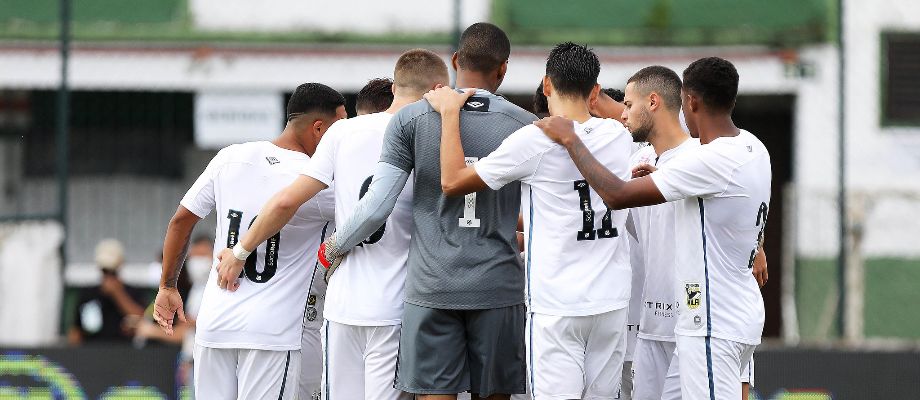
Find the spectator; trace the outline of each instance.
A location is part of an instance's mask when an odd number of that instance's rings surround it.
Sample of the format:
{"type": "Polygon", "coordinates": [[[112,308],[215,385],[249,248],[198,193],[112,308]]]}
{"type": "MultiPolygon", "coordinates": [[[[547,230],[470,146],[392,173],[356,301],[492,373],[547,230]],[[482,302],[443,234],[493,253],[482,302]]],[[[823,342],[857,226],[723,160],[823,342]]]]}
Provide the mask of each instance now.
{"type": "Polygon", "coordinates": [[[78,345],[84,342],[118,342],[116,341],[129,342],[133,335],[133,329],[124,326],[123,321],[128,317],[141,318],[144,312],[142,291],[124,284],[117,274],[124,261],[124,250],[122,244],[114,239],[104,239],[97,244],[95,251],[95,261],[102,273],[102,280],[98,286],[86,288],[80,294],[73,325],[68,333],[68,342],[72,345],[78,345]]]}

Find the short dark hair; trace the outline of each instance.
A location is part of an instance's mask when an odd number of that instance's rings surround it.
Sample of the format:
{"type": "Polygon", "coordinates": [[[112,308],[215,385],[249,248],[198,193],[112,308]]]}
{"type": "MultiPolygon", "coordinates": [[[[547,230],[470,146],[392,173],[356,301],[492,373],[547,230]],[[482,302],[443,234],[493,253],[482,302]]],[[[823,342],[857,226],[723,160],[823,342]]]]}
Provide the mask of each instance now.
{"type": "Polygon", "coordinates": [[[605,88],[601,90],[603,92],[614,100],[621,103],[625,100],[625,93],[621,90],[613,88],[605,88]]]}
{"type": "Polygon", "coordinates": [[[661,97],[664,104],[669,110],[676,112],[680,112],[681,100],[681,78],[672,70],[662,66],[655,65],[642,68],[628,79],[627,84],[631,83],[635,83],[636,88],[643,94],[647,94],[654,91],[661,97]]]}
{"type": "Polygon", "coordinates": [[[693,62],[683,71],[683,88],[699,97],[705,105],[711,109],[721,111],[731,111],[734,107],[738,90],[739,76],[736,69],[732,63],[719,57],[706,57],[693,62]]]}
{"type": "Polygon", "coordinates": [[[376,78],[370,80],[358,93],[356,97],[356,108],[359,112],[364,111],[370,113],[381,112],[387,110],[391,104],[394,96],[392,89],[393,81],[388,78],[376,78]]]}
{"type": "Polygon", "coordinates": [[[335,90],[323,84],[310,82],[302,84],[295,89],[288,102],[286,110],[288,121],[299,115],[314,112],[319,112],[327,115],[334,116],[338,107],[346,105],[344,96],[335,90]]]}
{"type": "Polygon", "coordinates": [[[597,83],[600,67],[599,59],[593,51],[585,46],[569,42],[557,44],[550,52],[546,64],[546,73],[555,90],[562,96],[576,96],[584,98],[588,97],[597,83]]]}
{"type": "Polygon", "coordinates": [[[495,25],[483,22],[479,22],[468,27],[461,35],[457,52],[457,62],[461,68],[473,71],[486,73],[494,71],[507,61],[510,55],[510,42],[505,32],[495,25]]]}
{"type": "Polygon", "coordinates": [[[549,113],[547,97],[544,95],[543,86],[543,81],[541,80],[538,86],[534,95],[533,102],[533,110],[534,114],[547,114],[549,113]]]}
{"type": "Polygon", "coordinates": [[[436,83],[449,84],[449,74],[444,60],[437,54],[430,50],[417,48],[409,50],[403,53],[397,61],[394,71],[394,82],[397,88],[404,88],[416,94],[422,94],[433,88],[436,83]]]}

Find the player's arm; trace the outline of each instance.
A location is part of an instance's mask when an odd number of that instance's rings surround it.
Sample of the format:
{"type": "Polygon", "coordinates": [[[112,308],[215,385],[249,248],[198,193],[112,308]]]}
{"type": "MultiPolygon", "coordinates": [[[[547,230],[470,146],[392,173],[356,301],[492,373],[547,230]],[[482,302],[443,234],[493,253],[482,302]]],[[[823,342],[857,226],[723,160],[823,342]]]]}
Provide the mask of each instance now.
{"type": "Polygon", "coordinates": [[[408,180],[409,172],[381,160],[377,165],[372,181],[365,195],[361,198],[350,216],[341,224],[337,226],[336,232],[324,241],[319,250],[318,261],[326,268],[336,265],[338,259],[380,228],[394,209],[398,197],[408,180]]]}
{"type": "Polygon", "coordinates": [[[476,90],[469,90],[463,93],[459,93],[447,86],[427,92],[424,96],[435,110],[441,114],[442,124],[442,133],[440,149],[441,173],[441,184],[443,193],[448,196],[459,196],[483,190],[489,188],[472,166],[467,166],[465,161],[460,133],[460,111],[468,98],[474,94],[476,90]]]}
{"type": "Polygon", "coordinates": [[[168,225],[163,246],[162,268],[160,286],[154,302],[154,311],[153,316],[155,320],[167,335],[173,335],[174,317],[178,314],[180,321],[186,321],[181,297],[177,289],[177,281],[187,254],[190,238],[195,225],[201,220],[199,216],[190,211],[185,206],[180,205],[168,225]]]}
{"type": "Polygon", "coordinates": [[[554,116],[545,118],[535,123],[549,138],[565,147],[577,167],[589,184],[598,194],[609,208],[620,209],[658,204],[665,202],[665,198],[650,177],[646,176],[628,181],[623,181],[603,165],[589,152],[587,148],[574,132],[573,121],[561,117],[554,116]]]}
{"type": "Polygon", "coordinates": [[[615,119],[619,119],[622,112],[622,106],[619,106],[617,102],[602,91],[600,91],[595,101],[590,106],[590,111],[592,115],[602,118],[615,119]]]}
{"type": "Polygon", "coordinates": [[[327,186],[326,184],[314,178],[301,174],[295,181],[274,195],[263,207],[252,225],[233,249],[225,249],[218,255],[219,263],[217,267],[218,273],[218,283],[221,288],[235,291],[239,286],[239,275],[244,265],[246,258],[252,253],[259,243],[265,242],[268,238],[280,231],[291,219],[299,208],[327,186]]]}

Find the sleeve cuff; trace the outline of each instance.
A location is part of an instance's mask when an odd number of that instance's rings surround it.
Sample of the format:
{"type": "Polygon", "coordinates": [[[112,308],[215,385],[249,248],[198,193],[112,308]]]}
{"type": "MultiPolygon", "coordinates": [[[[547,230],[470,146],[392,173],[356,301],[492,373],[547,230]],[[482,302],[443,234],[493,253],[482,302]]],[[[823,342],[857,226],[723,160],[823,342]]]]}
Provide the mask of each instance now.
{"type": "Polygon", "coordinates": [[[198,217],[203,219],[207,217],[210,211],[211,210],[203,210],[198,207],[194,205],[189,201],[183,199],[180,203],[180,205],[187,209],[198,217]]]}
{"type": "Polygon", "coordinates": [[[667,202],[678,200],[682,198],[679,193],[675,190],[667,183],[665,175],[658,171],[657,171],[649,175],[653,182],[655,184],[659,191],[667,202]]]}
{"type": "Polygon", "coordinates": [[[477,174],[480,178],[490,189],[494,190],[498,190],[503,187],[506,183],[499,180],[494,177],[487,174],[483,174],[477,167],[477,163],[475,163],[472,165],[477,174]]]}

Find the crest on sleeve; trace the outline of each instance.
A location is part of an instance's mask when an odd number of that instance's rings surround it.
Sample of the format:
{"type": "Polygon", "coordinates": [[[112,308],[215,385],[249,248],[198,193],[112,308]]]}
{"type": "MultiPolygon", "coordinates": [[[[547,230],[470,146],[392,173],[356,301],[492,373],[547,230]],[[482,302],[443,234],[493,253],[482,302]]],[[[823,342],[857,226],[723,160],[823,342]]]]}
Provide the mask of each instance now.
{"type": "Polygon", "coordinates": [[[699,283],[685,283],[686,299],[686,305],[690,310],[694,310],[700,307],[701,301],[701,289],[699,283]]]}

